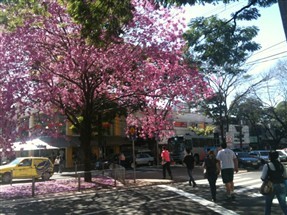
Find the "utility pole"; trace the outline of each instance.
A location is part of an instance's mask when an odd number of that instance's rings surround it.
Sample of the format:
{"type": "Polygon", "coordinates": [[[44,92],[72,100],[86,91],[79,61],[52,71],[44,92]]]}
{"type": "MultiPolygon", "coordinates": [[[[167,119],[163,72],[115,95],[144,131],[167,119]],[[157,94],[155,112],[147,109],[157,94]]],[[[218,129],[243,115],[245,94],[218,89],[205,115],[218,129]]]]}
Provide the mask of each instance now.
{"type": "Polygon", "coordinates": [[[285,37],[287,41],[287,0],[278,0],[278,3],[281,16],[283,27],[285,33],[285,37]]]}
{"type": "Polygon", "coordinates": [[[242,124],[240,124],[239,129],[239,135],[240,147],[241,151],[243,149],[243,145],[242,136],[242,128],[243,128],[242,124]]]}

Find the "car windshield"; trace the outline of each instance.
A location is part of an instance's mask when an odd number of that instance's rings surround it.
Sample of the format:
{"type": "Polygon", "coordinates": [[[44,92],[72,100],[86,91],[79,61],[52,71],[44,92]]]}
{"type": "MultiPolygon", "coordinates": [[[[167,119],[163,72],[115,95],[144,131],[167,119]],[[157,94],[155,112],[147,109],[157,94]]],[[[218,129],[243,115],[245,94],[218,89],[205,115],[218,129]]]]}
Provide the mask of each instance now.
{"type": "Polygon", "coordinates": [[[269,156],[269,152],[260,152],[261,156],[269,156]]]}
{"type": "Polygon", "coordinates": [[[17,158],[15,159],[8,164],[10,165],[16,165],[20,163],[23,159],[24,158],[17,158]]]}

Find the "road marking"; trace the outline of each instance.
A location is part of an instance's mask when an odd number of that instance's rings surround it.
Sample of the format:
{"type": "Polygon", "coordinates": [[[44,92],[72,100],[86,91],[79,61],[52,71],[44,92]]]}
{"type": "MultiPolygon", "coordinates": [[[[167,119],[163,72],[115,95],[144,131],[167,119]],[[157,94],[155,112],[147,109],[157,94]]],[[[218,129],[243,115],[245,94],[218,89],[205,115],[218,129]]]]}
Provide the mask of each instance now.
{"type": "MultiPolygon", "coordinates": [[[[250,190],[258,189],[258,191],[247,195],[250,197],[262,197],[262,194],[259,193],[259,187],[261,186],[262,182],[262,180],[260,179],[255,179],[247,178],[241,179],[243,178],[234,177],[235,193],[246,193],[250,190]],[[248,187],[244,185],[249,185],[248,187]],[[240,186],[243,186],[241,189],[240,186]]],[[[199,179],[201,180],[196,180],[197,185],[198,184],[201,184],[208,185],[208,183],[207,179],[199,179]]],[[[222,180],[218,179],[216,185],[218,186],[222,186],[224,185],[222,181],[222,180]]],[[[273,200],[273,204],[279,204],[278,200],[275,195],[273,200]]],[[[286,199],[287,201],[287,197],[286,195],[286,199]]]]}
{"type": "Polygon", "coordinates": [[[229,215],[237,215],[239,214],[235,212],[227,209],[213,202],[207,200],[198,196],[184,191],[167,185],[156,185],[159,187],[176,193],[187,198],[192,199],[192,201],[194,201],[202,205],[211,210],[220,214],[229,215]]]}

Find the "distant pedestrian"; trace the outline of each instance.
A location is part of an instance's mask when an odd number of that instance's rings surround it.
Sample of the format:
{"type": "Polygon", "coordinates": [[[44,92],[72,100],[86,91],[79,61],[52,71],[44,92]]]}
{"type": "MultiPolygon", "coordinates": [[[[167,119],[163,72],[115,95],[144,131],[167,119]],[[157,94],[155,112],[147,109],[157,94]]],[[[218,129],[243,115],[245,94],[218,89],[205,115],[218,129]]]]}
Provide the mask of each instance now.
{"type": "Polygon", "coordinates": [[[62,173],[63,171],[64,166],[65,162],[65,160],[63,156],[61,154],[59,157],[60,160],[59,165],[59,173],[62,173]]]}
{"type": "Polygon", "coordinates": [[[173,179],[170,167],[171,160],[169,151],[168,150],[164,145],[162,148],[161,156],[162,160],[163,174],[163,179],[167,178],[166,177],[166,171],[167,171],[172,181],[172,179],[173,179]]]}
{"type": "Polygon", "coordinates": [[[212,200],[214,202],[216,202],[216,183],[219,173],[218,165],[219,165],[218,161],[215,156],[214,152],[211,149],[208,153],[207,157],[204,160],[203,167],[206,171],[206,177],[209,183],[212,200]]]}
{"type": "Polygon", "coordinates": [[[237,158],[235,154],[232,150],[227,148],[227,144],[226,143],[222,143],[221,146],[222,149],[217,153],[216,159],[219,160],[220,164],[218,166],[221,171],[222,180],[225,185],[227,194],[227,199],[230,200],[235,198],[234,189],[234,181],[233,183],[234,177],[234,170],[237,174],[238,170],[238,162],[237,158]]]}
{"type": "Polygon", "coordinates": [[[120,153],[118,159],[119,157],[119,165],[122,165],[120,166],[125,167],[126,165],[125,166],[126,159],[124,154],[122,153],[120,153]]]}
{"type": "Polygon", "coordinates": [[[271,151],[270,153],[269,151],[269,156],[270,162],[264,165],[262,171],[261,179],[264,181],[268,179],[273,183],[273,193],[269,195],[265,195],[265,215],[270,215],[271,213],[272,201],[276,194],[276,196],[280,205],[281,208],[284,214],[287,215],[286,196],[286,190],[284,182],[287,177],[287,174],[286,169],[282,163],[278,160],[280,154],[276,151],[271,151]]]}
{"type": "Polygon", "coordinates": [[[193,187],[196,187],[196,183],[193,177],[193,174],[192,174],[195,164],[195,160],[193,155],[190,149],[186,149],[187,155],[184,157],[183,162],[187,168],[187,170],[189,177],[189,184],[191,187],[191,182],[193,183],[193,187]]]}
{"type": "Polygon", "coordinates": [[[59,170],[60,160],[60,156],[57,156],[54,161],[54,172],[57,172],[58,174],[59,170]]]}

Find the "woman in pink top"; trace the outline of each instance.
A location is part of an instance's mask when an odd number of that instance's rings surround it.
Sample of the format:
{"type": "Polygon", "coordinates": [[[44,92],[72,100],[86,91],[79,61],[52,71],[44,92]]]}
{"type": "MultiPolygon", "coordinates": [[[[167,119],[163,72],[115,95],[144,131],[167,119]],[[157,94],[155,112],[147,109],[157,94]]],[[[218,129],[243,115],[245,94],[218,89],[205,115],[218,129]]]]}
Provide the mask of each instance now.
{"type": "Polygon", "coordinates": [[[170,167],[170,163],[171,159],[170,158],[170,154],[166,147],[164,146],[163,145],[161,155],[162,161],[163,173],[163,177],[165,180],[166,176],[166,169],[171,179],[172,181],[172,178],[173,180],[171,171],[170,167]]]}

